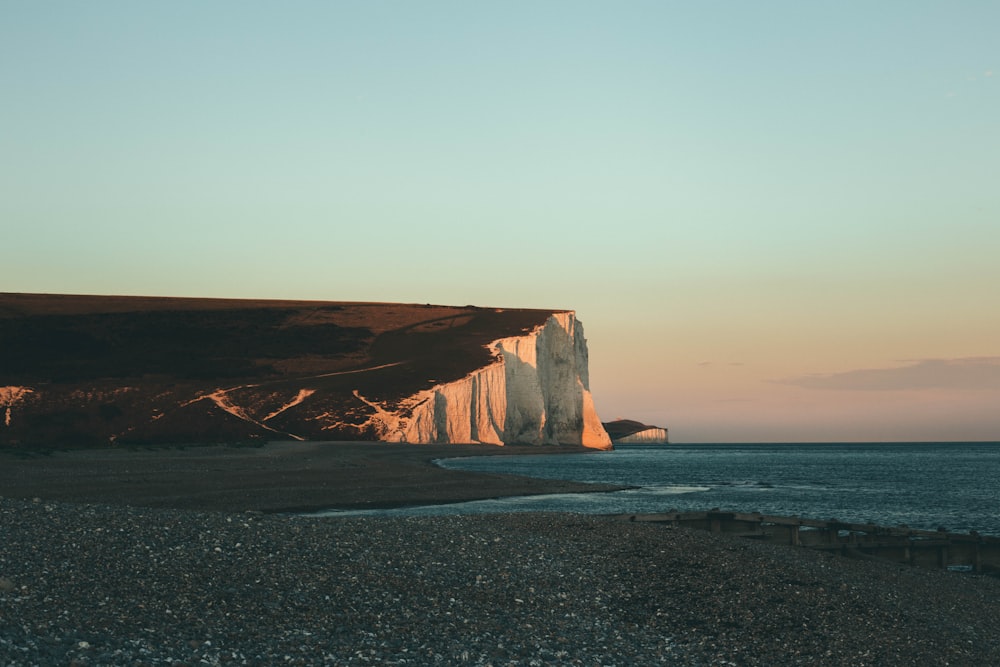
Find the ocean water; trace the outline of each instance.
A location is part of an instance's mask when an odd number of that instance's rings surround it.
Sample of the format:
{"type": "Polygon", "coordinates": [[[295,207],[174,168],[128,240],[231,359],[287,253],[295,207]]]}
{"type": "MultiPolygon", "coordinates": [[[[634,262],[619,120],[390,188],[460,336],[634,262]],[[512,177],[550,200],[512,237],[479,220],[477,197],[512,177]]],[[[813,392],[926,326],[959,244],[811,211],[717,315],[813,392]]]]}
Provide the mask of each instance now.
{"type": "Polygon", "coordinates": [[[574,454],[451,458],[437,462],[445,468],[632,486],[631,490],[608,493],[546,495],[377,511],[354,512],[350,514],[401,514],[418,515],[528,511],[559,511],[589,513],[629,513],[718,509],[885,525],[935,530],[941,527],[953,532],[978,531],[983,534],[1000,535],[1000,443],[924,443],[852,444],[711,444],[640,447],[619,446],[615,451],[574,454]]]}

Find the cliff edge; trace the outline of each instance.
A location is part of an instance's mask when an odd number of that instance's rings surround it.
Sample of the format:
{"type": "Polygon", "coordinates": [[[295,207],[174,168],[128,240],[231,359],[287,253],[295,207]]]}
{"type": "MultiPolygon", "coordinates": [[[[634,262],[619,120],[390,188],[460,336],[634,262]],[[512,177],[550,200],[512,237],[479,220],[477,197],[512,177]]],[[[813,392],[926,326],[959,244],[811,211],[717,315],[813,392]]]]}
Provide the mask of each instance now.
{"type": "Polygon", "coordinates": [[[565,444],[610,449],[612,444],[596,413],[589,387],[587,348],[582,326],[573,312],[402,304],[0,294],[0,445],[97,446],[118,443],[174,443],[288,439],[301,440],[377,440],[414,443],[565,444]]]}

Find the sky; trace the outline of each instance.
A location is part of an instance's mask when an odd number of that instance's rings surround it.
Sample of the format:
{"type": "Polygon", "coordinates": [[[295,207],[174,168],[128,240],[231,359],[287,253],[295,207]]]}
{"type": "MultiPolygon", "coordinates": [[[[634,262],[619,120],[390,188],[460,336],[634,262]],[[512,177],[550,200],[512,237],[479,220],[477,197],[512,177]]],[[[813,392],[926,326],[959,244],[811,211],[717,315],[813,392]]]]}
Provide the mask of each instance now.
{"type": "Polygon", "coordinates": [[[676,442],[1000,440],[1000,3],[992,1],[778,2],[403,1],[95,1],[0,0],[0,291],[373,301],[576,310],[589,341],[591,389],[603,420],[625,417],[667,427],[676,442]]]}

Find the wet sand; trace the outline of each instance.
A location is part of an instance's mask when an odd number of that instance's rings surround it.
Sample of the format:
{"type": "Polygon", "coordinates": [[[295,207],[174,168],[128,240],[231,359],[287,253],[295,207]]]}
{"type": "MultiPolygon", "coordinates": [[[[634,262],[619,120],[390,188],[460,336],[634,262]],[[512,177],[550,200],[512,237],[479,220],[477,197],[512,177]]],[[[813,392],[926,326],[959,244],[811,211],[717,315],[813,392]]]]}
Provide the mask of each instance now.
{"type": "Polygon", "coordinates": [[[453,502],[521,495],[611,490],[621,487],[446,470],[434,465],[433,460],[447,457],[593,451],[585,448],[471,445],[413,445],[363,442],[342,443],[278,442],[255,447],[226,445],[65,450],[27,455],[24,451],[0,451],[0,496],[79,502],[202,510],[275,512],[331,508],[380,508],[453,502]]]}

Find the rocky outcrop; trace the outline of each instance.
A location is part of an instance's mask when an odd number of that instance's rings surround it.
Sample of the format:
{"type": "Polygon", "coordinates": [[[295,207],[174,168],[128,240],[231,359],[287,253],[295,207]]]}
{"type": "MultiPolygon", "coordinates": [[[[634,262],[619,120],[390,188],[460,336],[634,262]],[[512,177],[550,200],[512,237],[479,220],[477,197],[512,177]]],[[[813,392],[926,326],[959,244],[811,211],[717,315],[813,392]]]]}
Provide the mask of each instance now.
{"type": "Polygon", "coordinates": [[[3,409],[3,426],[9,427],[12,423],[12,408],[25,400],[25,398],[34,393],[32,389],[27,387],[13,386],[0,387],[0,409],[3,409]]]}
{"type": "Polygon", "coordinates": [[[128,443],[229,442],[251,440],[376,440],[417,443],[565,444],[609,449],[612,444],[596,413],[589,385],[587,348],[582,326],[571,311],[334,302],[291,302],[0,294],[0,445],[89,446],[128,443]]]}

